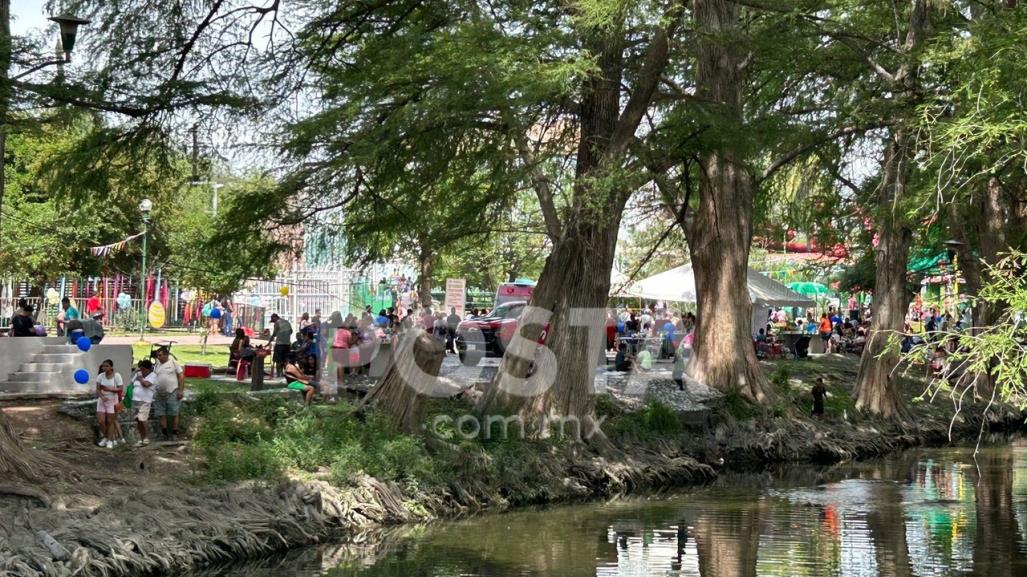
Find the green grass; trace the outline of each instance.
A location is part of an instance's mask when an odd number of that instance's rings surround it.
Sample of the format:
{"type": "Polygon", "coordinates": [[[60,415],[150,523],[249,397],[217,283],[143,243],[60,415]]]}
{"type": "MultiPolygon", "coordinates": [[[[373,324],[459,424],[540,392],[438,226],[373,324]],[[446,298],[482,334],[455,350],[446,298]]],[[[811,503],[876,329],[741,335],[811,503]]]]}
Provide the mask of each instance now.
{"type": "MultiPolygon", "coordinates": [[[[228,364],[229,345],[207,345],[206,349],[207,353],[203,355],[203,347],[199,345],[172,345],[172,352],[180,363],[192,363],[209,364],[216,368],[226,368],[228,364]]],[[[133,347],[133,358],[137,360],[148,357],[152,346],[147,343],[135,343],[133,347]]]]}
{"type": "Polygon", "coordinates": [[[655,400],[650,400],[641,410],[612,417],[604,428],[610,434],[616,437],[629,437],[637,439],[646,439],[663,438],[678,434],[682,428],[681,421],[673,409],[665,404],[655,400]]]}
{"type": "Polygon", "coordinates": [[[270,398],[254,401],[231,395],[221,395],[210,385],[201,385],[194,415],[198,416],[194,444],[206,462],[195,479],[202,482],[231,482],[249,479],[274,480],[288,475],[316,475],[338,484],[343,484],[362,472],[383,480],[407,482],[423,485],[437,483],[441,479],[434,461],[419,438],[393,434],[386,421],[375,414],[363,420],[356,417],[354,406],[347,404],[305,407],[281,398],[270,398]]]}

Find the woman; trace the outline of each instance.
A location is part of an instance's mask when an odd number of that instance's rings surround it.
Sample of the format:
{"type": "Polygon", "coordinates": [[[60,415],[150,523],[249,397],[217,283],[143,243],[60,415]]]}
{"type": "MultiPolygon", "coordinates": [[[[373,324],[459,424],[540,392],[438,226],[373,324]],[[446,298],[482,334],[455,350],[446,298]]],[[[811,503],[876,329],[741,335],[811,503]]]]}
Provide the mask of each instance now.
{"type": "MultiPolygon", "coordinates": [[[[300,360],[290,356],[290,360],[286,363],[285,372],[286,380],[292,382],[297,382],[303,385],[304,400],[305,404],[309,406],[317,389],[317,384],[309,374],[303,369],[308,367],[310,356],[300,360]]],[[[314,367],[315,372],[317,367],[314,367]]]]}
{"type": "Polygon", "coordinates": [[[114,371],[113,362],[109,359],[103,361],[100,366],[100,371],[96,380],[97,408],[97,421],[100,434],[99,446],[110,449],[124,442],[120,437],[117,420],[116,405],[121,402],[123,391],[123,383],[121,375],[114,371]]]}
{"type": "Polygon", "coordinates": [[[353,336],[350,330],[345,326],[340,326],[336,331],[331,345],[332,351],[332,358],[336,366],[336,376],[339,387],[343,386],[345,375],[350,364],[350,350],[353,340],[353,336]]]}
{"type": "Polygon", "coordinates": [[[242,328],[236,328],[233,341],[230,346],[229,371],[233,370],[237,366],[239,361],[243,358],[244,351],[250,347],[250,339],[242,328]]]}
{"type": "Polygon", "coordinates": [[[819,333],[825,345],[825,353],[832,353],[832,343],[831,339],[833,331],[833,327],[827,313],[823,313],[818,328],[819,333]]]}

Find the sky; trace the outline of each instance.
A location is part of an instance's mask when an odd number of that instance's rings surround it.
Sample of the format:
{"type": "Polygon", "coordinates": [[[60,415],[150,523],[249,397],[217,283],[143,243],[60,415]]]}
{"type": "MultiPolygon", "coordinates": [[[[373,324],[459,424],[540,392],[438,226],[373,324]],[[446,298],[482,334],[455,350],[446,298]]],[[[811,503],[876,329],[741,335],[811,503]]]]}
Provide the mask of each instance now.
{"type": "Polygon", "coordinates": [[[23,35],[32,29],[46,28],[48,25],[53,26],[56,31],[56,24],[49,23],[46,19],[49,15],[44,12],[45,4],[45,0],[12,0],[11,5],[12,20],[11,27],[13,35],[23,35]]]}

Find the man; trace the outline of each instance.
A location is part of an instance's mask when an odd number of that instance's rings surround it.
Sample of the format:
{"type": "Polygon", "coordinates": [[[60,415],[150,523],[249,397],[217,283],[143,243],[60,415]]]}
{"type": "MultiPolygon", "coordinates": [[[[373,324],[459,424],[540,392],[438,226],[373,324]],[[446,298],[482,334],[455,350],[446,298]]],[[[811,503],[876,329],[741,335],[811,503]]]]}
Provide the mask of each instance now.
{"type": "Polygon", "coordinates": [[[447,332],[447,349],[455,354],[457,353],[455,346],[455,339],[457,331],[457,328],[461,321],[461,317],[456,312],[455,307],[451,307],[451,314],[446,318],[447,332]]]}
{"type": "Polygon", "coordinates": [[[154,369],[157,383],[153,404],[154,412],[159,419],[163,440],[177,440],[178,430],[178,417],[181,401],[184,397],[185,387],[184,372],[182,368],[175,360],[170,358],[170,352],[165,346],[157,351],[157,363],[154,369]],[[168,417],[171,417],[171,430],[168,430],[168,417]]]}
{"type": "Polygon", "coordinates": [[[72,306],[68,297],[64,297],[61,301],[60,311],[58,312],[57,319],[57,336],[65,336],[67,333],[67,324],[69,321],[78,319],[78,311],[72,306]]]}
{"type": "Polygon", "coordinates": [[[285,376],[285,366],[288,360],[288,356],[290,352],[293,330],[289,322],[275,313],[271,315],[270,319],[273,325],[273,329],[271,335],[269,336],[268,343],[274,343],[271,372],[271,378],[274,379],[277,374],[280,378],[285,376]]]}

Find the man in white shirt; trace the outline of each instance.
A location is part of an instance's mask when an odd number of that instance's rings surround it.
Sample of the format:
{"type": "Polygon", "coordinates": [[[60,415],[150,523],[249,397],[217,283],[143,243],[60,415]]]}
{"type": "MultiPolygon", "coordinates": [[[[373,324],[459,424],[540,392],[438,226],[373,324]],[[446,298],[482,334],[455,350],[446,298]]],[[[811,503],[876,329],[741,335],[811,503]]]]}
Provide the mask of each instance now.
{"type": "Polygon", "coordinates": [[[149,359],[145,359],[139,363],[139,371],[133,376],[132,406],[133,414],[140,440],[136,443],[135,447],[142,447],[149,444],[147,429],[147,423],[149,419],[151,405],[153,401],[158,379],[153,372],[153,364],[149,359]]]}
{"type": "Polygon", "coordinates": [[[159,419],[163,439],[177,440],[178,430],[178,417],[181,401],[184,396],[185,389],[184,372],[182,368],[175,360],[170,358],[170,354],[167,348],[160,348],[157,353],[157,363],[154,369],[157,383],[154,401],[154,412],[159,419]],[[169,416],[172,420],[172,427],[169,432],[167,424],[169,416]]]}

